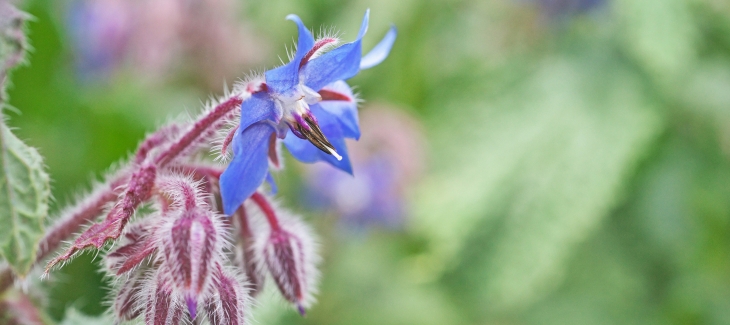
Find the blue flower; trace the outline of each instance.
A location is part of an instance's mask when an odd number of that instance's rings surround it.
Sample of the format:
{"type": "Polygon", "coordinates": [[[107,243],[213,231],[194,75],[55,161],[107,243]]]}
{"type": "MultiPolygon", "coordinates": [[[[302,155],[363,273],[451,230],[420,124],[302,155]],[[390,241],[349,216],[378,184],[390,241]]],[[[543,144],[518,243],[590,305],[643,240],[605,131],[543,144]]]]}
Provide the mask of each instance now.
{"type": "Polygon", "coordinates": [[[299,34],[296,51],[289,63],[265,73],[265,81],[241,106],[241,121],[232,141],[234,158],[219,179],[225,214],[231,215],[267,178],[269,156],[274,151],[275,137],[284,138],[284,143],[294,157],[303,162],[325,161],[346,172],[353,173],[345,145],[345,138],[359,139],[360,132],[358,123],[356,101],[350,88],[344,81],[354,76],[361,70],[377,65],[386,58],[396,37],[396,28],[391,28],[382,41],[366,55],[362,56],[361,40],[368,29],[369,9],[364,17],[357,39],[327,52],[338,40],[329,36],[316,41],[297,15],[290,15],[286,17],[297,24],[299,34]]]}

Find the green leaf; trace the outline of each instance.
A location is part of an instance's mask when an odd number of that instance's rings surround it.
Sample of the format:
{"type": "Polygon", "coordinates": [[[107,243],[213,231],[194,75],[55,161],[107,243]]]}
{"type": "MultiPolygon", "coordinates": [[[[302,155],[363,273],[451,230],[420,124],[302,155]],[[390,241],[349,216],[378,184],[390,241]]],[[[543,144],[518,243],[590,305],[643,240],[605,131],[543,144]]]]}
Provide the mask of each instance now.
{"type": "MultiPolygon", "coordinates": [[[[16,274],[22,277],[27,274],[35,261],[38,244],[44,233],[44,220],[47,216],[50,193],[49,178],[44,169],[42,158],[35,149],[26,145],[16,137],[5,123],[5,117],[0,115],[0,226],[0,253],[16,274]]],[[[8,71],[22,62],[27,47],[24,29],[24,21],[28,16],[6,2],[0,2],[0,114],[5,107],[5,86],[7,85],[8,71]]]]}
{"type": "Polygon", "coordinates": [[[416,226],[431,242],[431,256],[447,281],[452,281],[460,296],[472,295],[469,299],[480,312],[501,311],[512,312],[528,306],[556,288],[562,282],[567,261],[578,245],[591,235],[621,198],[620,194],[625,181],[662,130],[662,121],[652,101],[643,96],[641,80],[615,62],[575,62],[563,60],[545,60],[539,70],[518,86],[493,98],[477,95],[461,97],[476,99],[441,104],[443,115],[436,116],[431,126],[434,151],[440,154],[433,161],[434,168],[416,195],[416,226]]]}
{"type": "Polygon", "coordinates": [[[0,253],[18,275],[26,275],[35,261],[37,246],[44,232],[44,221],[47,215],[50,195],[49,177],[45,171],[41,157],[35,149],[26,145],[15,136],[3,122],[0,126],[0,225],[0,253]]]}

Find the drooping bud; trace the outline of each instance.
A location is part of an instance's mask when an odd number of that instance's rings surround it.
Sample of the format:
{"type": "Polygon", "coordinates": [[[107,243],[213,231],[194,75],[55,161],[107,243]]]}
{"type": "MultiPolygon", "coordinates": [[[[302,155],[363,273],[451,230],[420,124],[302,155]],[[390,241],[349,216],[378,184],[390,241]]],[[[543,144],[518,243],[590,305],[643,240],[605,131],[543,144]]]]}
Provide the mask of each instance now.
{"type": "Polygon", "coordinates": [[[184,308],[181,300],[179,296],[175,295],[169,279],[165,278],[164,265],[162,265],[154,278],[149,280],[147,286],[147,299],[145,303],[145,324],[150,325],[175,325],[180,324],[184,317],[184,308]]]}
{"type": "Polygon", "coordinates": [[[249,217],[246,212],[246,206],[245,204],[236,211],[236,218],[239,228],[239,242],[237,246],[237,260],[245,272],[246,277],[248,281],[249,294],[254,297],[260,293],[263,288],[265,278],[264,269],[261,263],[262,261],[256,258],[254,246],[255,243],[249,217]]]}
{"type": "Polygon", "coordinates": [[[212,271],[214,267],[221,259],[223,241],[221,228],[214,220],[213,214],[201,207],[183,212],[178,218],[172,218],[161,227],[160,232],[163,255],[163,262],[169,270],[169,276],[173,286],[183,293],[185,303],[192,319],[196,317],[198,304],[202,296],[209,286],[212,271]]]}
{"type": "Polygon", "coordinates": [[[140,295],[142,294],[145,283],[144,273],[148,270],[138,269],[131,273],[129,277],[125,280],[123,280],[116,293],[113,303],[113,310],[115,318],[120,322],[131,320],[139,316],[142,310],[141,306],[140,295]]]}
{"type": "Polygon", "coordinates": [[[279,290],[285,299],[296,305],[299,312],[303,315],[306,308],[310,306],[314,299],[313,295],[316,289],[316,283],[318,275],[316,264],[319,258],[316,254],[316,249],[312,233],[308,227],[293,216],[287,215],[278,210],[279,227],[271,227],[268,236],[260,236],[257,241],[257,251],[261,255],[279,290]]]}
{"type": "Polygon", "coordinates": [[[196,207],[206,206],[205,198],[201,194],[201,182],[193,180],[191,177],[178,176],[174,175],[167,175],[158,179],[157,183],[160,193],[164,196],[171,206],[167,209],[178,210],[191,210],[196,207]]]}
{"type": "Polygon", "coordinates": [[[240,279],[223,270],[219,267],[216,272],[212,293],[206,301],[205,310],[209,320],[212,325],[241,325],[245,324],[245,312],[248,307],[248,295],[243,281],[240,279]]]}

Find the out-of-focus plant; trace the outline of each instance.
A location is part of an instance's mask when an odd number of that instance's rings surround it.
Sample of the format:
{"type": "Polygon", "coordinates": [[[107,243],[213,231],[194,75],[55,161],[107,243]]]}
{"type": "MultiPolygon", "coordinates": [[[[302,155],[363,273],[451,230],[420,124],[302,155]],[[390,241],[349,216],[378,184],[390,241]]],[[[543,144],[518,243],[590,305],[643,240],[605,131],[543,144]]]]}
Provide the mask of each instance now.
{"type": "MultiPolygon", "coordinates": [[[[313,232],[298,217],[279,206],[262,188],[265,178],[274,187],[268,168],[281,169],[279,146],[283,141],[296,157],[305,162],[326,161],[343,170],[352,172],[344,138],[359,138],[357,102],[345,80],[384,61],[396,37],[395,28],[369,53],[363,57],[361,42],[369,24],[367,11],[356,41],[340,45],[337,36],[327,34],[316,40],[296,15],[287,16],[299,27],[299,41],[289,63],[239,83],[221,98],[214,101],[193,121],[172,123],[159,128],[142,142],[131,159],[117,168],[90,192],[65,209],[48,230],[44,230],[49,194],[48,179],[38,153],[15,138],[6,125],[2,124],[0,212],[2,226],[0,251],[7,265],[0,272],[0,319],[9,324],[45,324],[50,322],[25,293],[10,288],[15,278],[24,278],[34,265],[44,261],[69,238],[75,238],[59,255],[46,263],[45,276],[85,250],[104,252],[105,270],[114,283],[111,313],[116,323],[142,319],[147,324],[199,323],[204,319],[213,324],[242,324],[248,321],[248,301],[259,293],[266,277],[271,277],[284,298],[295,306],[302,315],[313,302],[317,286],[317,262],[319,258],[313,232]],[[232,154],[231,163],[226,167],[201,158],[201,152],[213,149],[223,161],[232,154]],[[117,244],[107,252],[111,243],[117,244]]],[[[3,83],[7,80],[6,70],[20,63],[27,47],[22,28],[25,15],[3,0],[0,4],[3,69],[0,76],[3,83]]]]}
{"type": "Polygon", "coordinates": [[[359,141],[350,143],[348,147],[352,160],[353,167],[357,172],[357,178],[340,172],[328,165],[308,165],[306,169],[305,190],[301,192],[306,205],[321,211],[329,211],[341,217],[344,224],[354,229],[361,229],[372,226],[381,226],[393,229],[403,229],[408,214],[407,193],[421,177],[426,165],[425,139],[419,121],[393,107],[385,105],[371,105],[361,115],[360,122],[363,132],[369,136],[359,141]]]}
{"type": "Polygon", "coordinates": [[[113,77],[126,69],[133,71],[134,78],[160,82],[180,70],[194,75],[208,88],[217,89],[223,77],[237,77],[236,71],[262,63],[267,51],[265,44],[252,30],[251,26],[242,22],[233,15],[240,9],[240,1],[214,0],[195,2],[178,0],[140,1],[105,0],[99,1],[77,0],[72,2],[66,19],[75,55],[77,74],[85,81],[96,82],[113,77]]]}

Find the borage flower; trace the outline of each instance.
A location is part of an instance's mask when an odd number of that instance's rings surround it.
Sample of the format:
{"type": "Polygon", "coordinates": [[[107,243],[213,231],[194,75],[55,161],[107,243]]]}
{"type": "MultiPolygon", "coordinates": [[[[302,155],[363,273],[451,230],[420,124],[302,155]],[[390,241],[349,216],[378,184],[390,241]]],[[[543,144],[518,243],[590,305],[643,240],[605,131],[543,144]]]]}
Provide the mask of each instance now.
{"type": "Polygon", "coordinates": [[[241,121],[232,139],[233,159],[220,178],[221,191],[225,214],[231,215],[263,182],[267,175],[269,157],[278,164],[275,150],[276,136],[285,139],[284,143],[295,158],[304,162],[325,161],[346,172],[353,173],[345,145],[345,138],[359,138],[360,133],[358,123],[356,102],[349,87],[344,81],[354,76],[361,70],[377,65],[386,58],[396,37],[395,28],[391,28],[384,38],[369,54],[362,56],[361,40],[368,29],[369,9],[365,15],[356,40],[328,51],[338,42],[335,37],[325,37],[316,41],[297,15],[286,16],[298,25],[298,39],[296,51],[289,63],[265,73],[265,81],[256,86],[251,97],[241,104],[241,121]]]}

